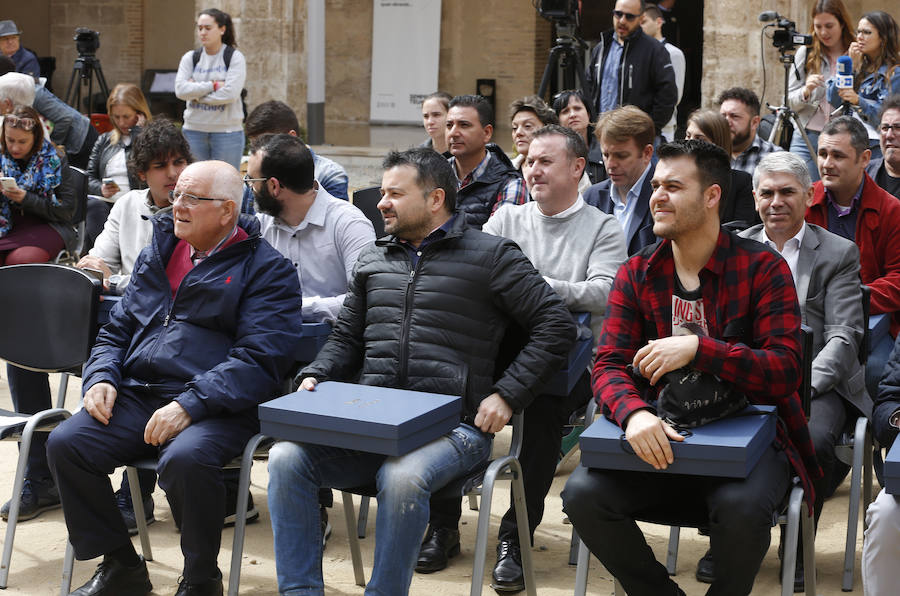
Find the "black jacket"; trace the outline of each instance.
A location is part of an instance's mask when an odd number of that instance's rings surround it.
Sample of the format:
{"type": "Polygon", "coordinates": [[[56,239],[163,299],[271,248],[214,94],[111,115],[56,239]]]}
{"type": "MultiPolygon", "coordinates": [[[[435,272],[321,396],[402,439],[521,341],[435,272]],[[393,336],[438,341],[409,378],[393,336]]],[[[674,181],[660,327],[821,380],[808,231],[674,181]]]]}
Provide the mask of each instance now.
{"type": "MultiPolygon", "coordinates": [[[[653,120],[658,134],[670,119],[677,103],[678,97],[674,71],[669,54],[664,45],[655,39],[648,36],[638,27],[625,41],[619,71],[618,105],[633,105],[645,111],[653,120]]],[[[595,113],[600,114],[600,92],[602,84],[602,76],[610,46],[614,41],[614,30],[610,29],[602,34],[601,39],[592,51],[591,58],[586,74],[588,89],[595,113]]]]}
{"type": "Polygon", "coordinates": [[[301,371],[299,377],[313,376],[319,380],[358,380],[363,384],[456,395],[464,397],[464,418],[471,421],[481,401],[496,390],[516,412],[526,407],[565,360],[577,334],[573,320],[563,303],[512,241],[468,228],[458,215],[446,236],[426,245],[414,270],[406,248],[393,236],[382,238],[361,253],[356,264],[340,316],[328,340],[315,361],[301,371]],[[511,321],[528,330],[530,339],[494,383],[494,366],[501,340],[511,321]]]}
{"type": "Polygon", "coordinates": [[[74,250],[77,243],[77,232],[74,220],[78,209],[77,180],[69,167],[67,157],[63,154],[60,158],[61,182],[53,191],[56,199],[56,204],[28,190],[22,203],[18,206],[21,210],[44,220],[59,234],[68,250],[74,250]]]}
{"type": "Polygon", "coordinates": [[[762,222],[756,210],[752,192],[752,176],[741,170],[732,169],[730,185],[720,204],[720,220],[722,224],[739,221],[746,223],[739,229],[746,229],[762,222]]]}
{"type": "Polygon", "coordinates": [[[469,226],[480,229],[490,216],[498,194],[504,188],[511,178],[521,176],[508,157],[500,147],[493,143],[487,143],[486,148],[492,156],[484,173],[458,192],[457,201],[457,209],[464,214],[466,222],[469,226]]]}
{"type": "Polygon", "coordinates": [[[898,433],[898,429],[889,424],[890,415],[900,407],[900,343],[896,343],[885,365],[882,378],[879,384],[877,396],[875,396],[871,422],[874,435],[882,447],[890,448],[898,433]]]}
{"type": "MultiPolygon", "coordinates": [[[[131,145],[126,146],[120,143],[114,145],[110,141],[111,131],[101,134],[94,145],[89,158],[87,170],[88,180],[88,194],[102,196],[102,178],[106,176],[106,167],[109,161],[116,152],[124,148],[127,160],[131,149],[131,145]]],[[[129,168],[128,176],[129,184],[131,190],[142,188],[140,180],[134,176],[129,168]]],[[[139,129],[135,128],[132,132],[132,139],[136,138],[139,129]]]]}

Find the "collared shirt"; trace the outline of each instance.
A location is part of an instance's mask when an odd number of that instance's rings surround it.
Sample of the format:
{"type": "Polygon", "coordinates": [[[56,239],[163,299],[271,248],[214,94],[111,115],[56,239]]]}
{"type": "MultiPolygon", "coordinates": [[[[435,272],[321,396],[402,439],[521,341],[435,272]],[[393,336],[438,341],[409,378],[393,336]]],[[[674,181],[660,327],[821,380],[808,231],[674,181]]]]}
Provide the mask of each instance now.
{"type": "Polygon", "coordinates": [[[796,235],[786,241],[783,246],[782,250],[779,251],[775,242],[770,239],[764,227],[762,230],[766,244],[781,254],[787,263],[791,271],[794,281],[795,289],[798,280],[797,269],[801,244],[807,228],[805,221],[796,235]]]}
{"type": "Polygon", "coordinates": [[[756,167],[763,156],[774,152],[784,150],[780,147],[762,138],[757,134],[748,148],[735,158],[732,159],[732,168],[744,171],[752,176],[756,167]]]}
{"type": "Polygon", "coordinates": [[[627,193],[624,201],[620,198],[618,190],[614,184],[610,184],[610,197],[613,203],[613,214],[618,221],[627,238],[633,221],[634,213],[643,184],[651,166],[649,163],[641,175],[627,193]]]}
{"type": "Polygon", "coordinates": [[[600,112],[603,113],[615,108],[618,104],[619,74],[623,51],[623,44],[619,42],[616,35],[613,35],[602,74],[600,94],[600,112]]]}
{"type": "MultiPolygon", "coordinates": [[[[710,259],[699,274],[709,334],[698,338],[699,344],[691,365],[699,370],[716,374],[724,381],[732,383],[754,403],[774,404],[784,425],[779,425],[775,443],[783,448],[806,489],[812,490],[811,479],[821,476],[797,390],[799,383],[798,371],[801,363],[800,329],[801,319],[797,296],[788,266],[763,247],[753,248],[753,243],[722,230],[710,259]]],[[[631,257],[619,269],[609,297],[607,314],[599,341],[592,383],[594,392],[606,415],[621,424],[636,410],[653,408],[647,400],[656,398],[656,387],[641,392],[625,366],[650,339],[669,336],[671,329],[675,268],[671,241],[663,239],[652,253],[642,252],[631,257]]]]}
{"type": "MultiPolygon", "coordinates": [[[[529,195],[523,179],[517,176],[510,178],[506,185],[498,192],[491,210],[492,215],[500,206],[511,204],[518,205],[526,203],[529,199],[529,195]]],[[[467,186],[484,175],[492,156],[491,150],[487,150],[484,158],[473,170],[460,179],[457,170],[457,162],[455,157],[450,157],[449,161],[453,167],[453,171],[456,176],[458,190],[467,186]]]]}
{"type": "Polygon", "coordinates": [[[373,226],[357,207],[344,200],[332,196],[320,185],[314,201],[302,222],[296,227],[290,226],[280,219],[261,213],[257,213],[261,236],[293,264],[297,272],[303,294],[303,316],[305,321],[335,321],[340,311],[353,268],[362,249],[373,242],[375,238],[373,226]]]}
{"type": "Polygon", "coordinates": [[[850,205],[845,207],[837,203],[832,192],[826,188],[825,193],[828,221],[828,230],[849,240],[855,242],[856,225],[859,211],[859,205],[863,188],[865,181],[865,176],[857,190],[851,198],[850,205]]]}
{"type": "Polygon", "coordinates": [[[405,240],[399,240],[400,244],[404,246],[411,260],[411,269],[415,270],[419,259],[422,255],[425,248],[428,244],[445,237],[451,228],[458,214],[454,214],[448,220],[428,234],[423,240],[418,247],[405,240]]]}
{"type": "Polygon", "coordinates": [[[194,267],[207,258],[220,251],[224,248],[229,241],[237,235],[239,227],[236,221],[230,233],[223,238],[211,249],[207,251],[198,251],[192,245],[190,248],[190,257],[194,267]]]}

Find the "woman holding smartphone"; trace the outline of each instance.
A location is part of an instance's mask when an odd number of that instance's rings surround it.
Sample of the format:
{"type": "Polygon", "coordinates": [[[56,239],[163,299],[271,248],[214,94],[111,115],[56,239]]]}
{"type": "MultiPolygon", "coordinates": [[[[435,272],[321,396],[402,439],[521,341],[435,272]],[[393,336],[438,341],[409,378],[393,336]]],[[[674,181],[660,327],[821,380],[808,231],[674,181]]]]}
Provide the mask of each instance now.
{"type": "Polygon", "coordinates": [[[214,8],[201,11],[197,19],[196,25],[202,48],[188,52],[182,57],[176,77],[175,93],[178,98],[187,102],[183,117],[184,125],[182,131],[189,143],[193,154],[199,160],[215,159],[225,161],[239,169],[244,147],[242,92],[246,76],[246,66],[244,56],[236,47],[235,29],[231,18],[228,14],[214,8]]]}
{"type": "Polygon", "coordinates": [[[90,249],[95,239],[99,235],[108,216],[113,202],[130,190],[140,188],[140,182],[126,167],[133,140],[145,123],[151,120],[150,109],[139,87],[133,84],[117,84],[111,91],[107,101],[107,112],[114,126],[112,130],[101,135],[95,143],[90,156],[87,170],[89,194],[99,198],[89,197],[86,218],[86,240],[85,251],[90,249]]]}

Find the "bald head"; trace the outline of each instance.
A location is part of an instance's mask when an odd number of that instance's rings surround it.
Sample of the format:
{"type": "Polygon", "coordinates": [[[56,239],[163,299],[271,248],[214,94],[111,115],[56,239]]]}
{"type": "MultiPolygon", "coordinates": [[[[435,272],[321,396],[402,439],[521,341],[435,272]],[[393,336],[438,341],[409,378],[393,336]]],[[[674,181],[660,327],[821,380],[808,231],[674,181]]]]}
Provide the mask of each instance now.
{"type": "Polygon", "coordinates": [[[206,251],[213,247],[232,230],[239,216],[242,197],[242,180],[236,169],[228,163],[220,161],[203,161],[193,163],[184,169],[178,179],[174,195],[183,197],[173,204],[173,215],[175,226],[175,235],[191,244],[197,250],[206,251]]]}

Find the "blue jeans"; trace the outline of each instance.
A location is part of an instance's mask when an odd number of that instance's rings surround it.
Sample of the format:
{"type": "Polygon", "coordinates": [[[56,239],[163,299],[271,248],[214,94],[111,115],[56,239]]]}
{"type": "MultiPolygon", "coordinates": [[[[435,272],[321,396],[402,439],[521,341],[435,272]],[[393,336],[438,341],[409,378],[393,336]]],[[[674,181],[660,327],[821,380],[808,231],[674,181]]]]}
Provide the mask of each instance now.
{"type": "Polygon", "coordinates": [[[210,133],[192,130],[182,129],[182,133],[189,144],[192,154],[197,161],[210,160],[219,160],[227,162],[239,170],[244,148],[245,140],[243,131],[215,133],[210,133]]]}
{"type": "MultiPolygon", "coordinates": [[[[792,153],[802,158],[806,162],[811,178],[812,183],[820,180],[816,159],[814,155],[810,155],[809,149],[804,141],[802,136],[799,131],[795,129],[792,138],[789,150],[792,153]]],[[[818,141],[820,132],[806,129],[806,133],[812,146],[813,151],[817,152],[818,141]]]]}
{"type": "Polygon", "coordinates": [[[420,545],[429,518],[429,498],[432,493],[487,460],[490,455],[492,436],[463,423],[446,435],[403,456],[393,457],[334,447],[280,441],[270,450],[268,498],[273,532],[279,593],[286,596],[324,596],[318,491],[320,487],[350,488],[376,483],[378,504],[376,518],[374,570],[365,591],[365,595],[396,596],[408,593],[420,545]]]}

